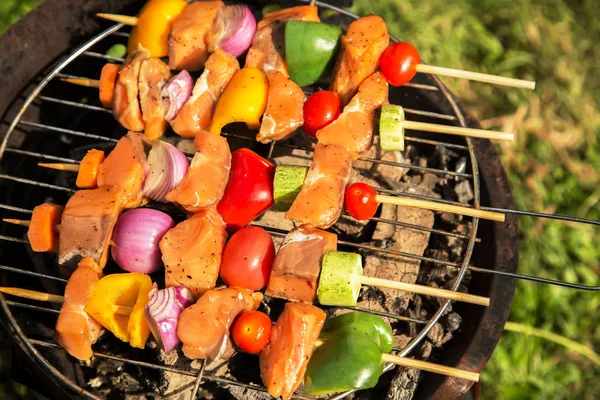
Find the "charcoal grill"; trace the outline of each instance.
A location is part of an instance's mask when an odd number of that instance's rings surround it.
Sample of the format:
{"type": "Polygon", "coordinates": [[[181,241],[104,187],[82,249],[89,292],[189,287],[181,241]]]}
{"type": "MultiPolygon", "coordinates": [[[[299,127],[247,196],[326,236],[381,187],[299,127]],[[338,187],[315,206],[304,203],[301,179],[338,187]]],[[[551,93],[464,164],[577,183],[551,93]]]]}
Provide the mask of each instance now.
{"type": "MultiPolygon", "coordinates": [[[[98,103],[96,94],[88,89],[70,86],[58,79],[66,77],[96,77],[104,61],[121,61],[103,54],[110,45],[127,41],[128,29],[120,24],[108,27],[93,16],[98,12],[135,14],[144,2],[137,0],[49,0],[6,32],[0,41],[0,75],[0,108],[3,112],[2,141],[0,148],[0,205],[2,217],[25,218],[37,204],[49,200],[63,205],[74,190],[68,175],[39,169],[35,165],[38,161],[77,162],[88,148],[102,146],[109,149],[125,132],[98,103]]],[[[369,250],[451,268],[456,272],[450,290],[458,290],[466,274],[472,274],[469,285],[470,293],[491,297],[491,306],[485,309],[469,305],[452,305],[463,317],[462,333],[437,353],[443,364],[474,371],[481,371],[493,352],[509,314],[516,278],[520,278],[588,290],[599,289],[516,274],[518,250],[517,216],[523,214],[599,224],[594,221],[535,213],[516,211],[506,176],[490,141],[420,135],[416,133],[406,139],[415,146],[449,150],[463,154],[468,161],[466,170],[457,171],[385,161],[387,165],[432,173],[458,180],[469,180],[475,193],[471,207],[507,213],[506,224],[494,223],[472,218],[460,235],[437,227],[431,228],[374,218],[376,223],[389,223],[438,235],[455,237],[468,242],[458,259],[450,260],[397,252],[354,241],[341,241],[341,245],[354,251],[369,250]]],[[[74,361],[66,356],[51,339],[57,310],[32,302],[7,300],[0,294],[2,322],[15,344],[19,358],[34,381],[44,388],[47,396],[55,398],[99,398],[74,361]]],[[[58,276],[53,256],[34,254],[30,251],[23,228],[2,225],[0,248],[3,286],[17,286],[60,293],[66,282],[58,276]]],[[[402,105],[415,115],[413,119],[471,127],[479,126],[437,78],[419,74],[409,85],[391,91],[391,102],[402,105]]],[[[123,346],[116,346],[107,353],[95,353],[95,358],[150,371],[160,370],[198,378],[204,369],[173,367],[143,360],[138,352],[123,346]]],[[[416,395],[420,398],[446,399],[458,397],[470,388],[470,382],[426,374],[416,395]]],[[[402,315],[378,314],[419,325],[418,334],[405,346],[397,351],[399,355],[410,356],[450,306],[450,301],[443,301],[435,312],[426,319],[402,315]]],[[[279,149],[294,149],[299,147],[292,142],[275,143],[266,146],[255,143],[250,135],[228,134],[231,142],[242,142],[270,158],[279,149]]],[[[262,386],[204,373],[196,384],[243,386],[249,390],[266,391],[262,386]]],[[[337,11],[340,24],[356,16],[343,9],[317,1],[320,7],[337,11]]],[[[422,198],[422,196],[379,188],[384,193],[422,198]]],[[[287,232],[274,228],[267,228],[277,238],[287,232]]],[[[449,196],[435,201],[460,205],[449,196]]],[[[258,11],[263,1],[250,2],[258,11]]],[[[333,397],[337,399],[348,397],[350,392],[333,397]]],[[[383,162],[376,159],[365,159],[366,162],[383,162]]]]}

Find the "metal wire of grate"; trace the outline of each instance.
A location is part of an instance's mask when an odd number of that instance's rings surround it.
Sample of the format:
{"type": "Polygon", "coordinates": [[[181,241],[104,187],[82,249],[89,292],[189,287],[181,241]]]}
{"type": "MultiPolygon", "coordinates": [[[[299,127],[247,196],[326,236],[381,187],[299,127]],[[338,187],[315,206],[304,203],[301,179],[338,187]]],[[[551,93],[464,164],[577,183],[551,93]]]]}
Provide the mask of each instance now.
{"type": "MultiPolygon", "coordinates": [[[[95,36],[58,64],[49,74],[44,77],[27,98],[10,125],[0,146],[0,163],[5,161],[4,155],[8,153],[45,160],[78,164],[78,160],[62,156],[8,146],[10,137],[18,128],[29,128],[46,133],[77,137],[113,144],[118,141],[113,138],[72,129],[66,126],[57,126],[24,119],[24,114],[35,101],[43,108],[46,102],[65,107],[73,107],[89,113],[111,113],[106,108],[45,95],[43,90],[55,79],[77,77],[63,72],[70,64],[81,57],[91,57],[120,63],[122,59],[107,56],[92,49],[108,37],[126,40],[128,35],[121,31],[124,25],[118,24],[95,36]]],[[[457,262],[387,249],[365,244],[342,241],[338,244],[358,250],[366,250],[379,254],[389,254],[406,259],[421,261],[457,269],[456,278],[449,289],[457,291],[467,271],[504,276],[587,290],[599,290],[599,286],[586,286],[479,267],[471,265],[471,257],[474,247],[480,240],[476,237],[479,219],[473,217],[464,234],[456,233],[373,216],[370,221],[456,238],[467,241],[466,249],[457,262]]],[[[492,211],[600,225],[598,221],[539,213],[484,207],[480,206],[480,187],[477,161],[471,139],[465,137],[465,145],[407,136],[406,140],[421,146],[435,146],[468,153],[471,174],[364,157],[361,161],[382,164],[445,176],[470,180],[474,191],[473,208],[492,211]]],[[[198,378],[195,382],[211,381],[225,385],[234,385],[261,392],[267,391],[264,387],[212,375],[204,371],[204,363],[200,371],[187,370],[151,363],[138,361],[125,357],[95,353],[95,357],[131,364],[144,368],[156,369],[198,378]]],[[[59,373],[34,347],[59,348],[55,343],[26,338],[12,314],[12,310],[23,309],[57,315],[56,310],[40,306],[7,300],[0,294],[0,303],[14,330],[41,360],[51,373],[59,373]]],[[[403,348],[395,348],[400,356],[408,356],[427,335],[448,308],[451,300],[445,300],[430,319],[426,320],[356,307],[347,307],[351,309],[368,312],[381,316],[417,324],[422,327],[418,334],[403,348]]],[[[444,122],[466,126],[465,119],[454,99],[436,77],[436,85],[409,84],[414,90],[433,90],[441,92],[453,110],[455,115],[449,115],[409,109],[405,109],[407,113],[438,119],[444,122]]],[[[19,184],[38,186],[48,190],[70,193],[75,192],[73,188],[34,180],[27,177],[27,169],[22,169],[23,176],[0,174],[0,180],[8,180],[19,184]]],[[[24,275],[65,284],[64,279],[14,266],[0,265],[0,271],[24,275]]],[[[465,205],[448,200],[430,198],[380,187],[376,189],[381,193],[425,199],[447,204],[465,205]]],[[[273,143],[269,150],[268,159],[273,156],[274,150],[278,147],[311,152],[311,148],[304,148],[288,143],[273,143]]],[[[28,215],[32,212],[18,204],[0,204],[2,210],[28,215]]],[[[346,10],[321,2],[316,2],[319,7],[332,10],[352,18],[359,18],[346,10]]],[[[28,245],[27,240],[1,235],[0,240],[28,245]]],[[[263,226],[271,235],[280,237],[286,234],[285,230],[263,226]]],[[[251,137],[232,134],[223,134],[230,138],[253,141],[251,137]]],[[[87,397],[96,398],[93,394],[80,387],[79,391],[87,397]]],[[[341,399],[349,395],[352,391],[337,395],[332,398],[341,399]]],[[[387,364],[385,371],[392,369],[393,365],[387,364]]],[[[39,134],[35,132],[27,132],[27,136],[39,134]]],[[[297,396],[294,398],[303,399],[307,397],[297,396]]]]}

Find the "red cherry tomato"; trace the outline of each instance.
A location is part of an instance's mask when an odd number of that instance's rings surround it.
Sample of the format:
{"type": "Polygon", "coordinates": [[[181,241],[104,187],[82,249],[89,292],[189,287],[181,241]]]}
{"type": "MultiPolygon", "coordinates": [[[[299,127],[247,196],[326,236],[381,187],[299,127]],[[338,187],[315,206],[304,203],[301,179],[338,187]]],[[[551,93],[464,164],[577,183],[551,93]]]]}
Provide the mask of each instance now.
{"type": "Polygon", "coordinates": [[[346,189],[345,196],[345,206],[348,212],[357,220],[366,220],[374,216],[378,207],[377,201],[375,200],[376,192],[370,185],[363,183],[354,183],[346,189]]]}
{"type": "Polygon", "coordinates": [[[220,276],[227,285],[232,286],[240,287],[252,290],[259,290],[266,286],[268,281],[275,254],[275,249],[273,241],[271,237],[264,229],[254,226],[248,226],[237,231],[225,245],[220,270],[220,276]]]}
{"type": "Polygon", "coordinates": [[[272,323],[269,317],[264,313],[257,311],[253,311],[242,314],[234,323],[232,329],[232,336],[234,341],[239,348],[244,351],[253,354],[259,354],[266,345],[270,339],[272,323]]]}
{"type": "Polygon", "coordinates": [[[394,86],[401,86],[409,82],[416,74],[416,67],[421,62],[419,54],[416,48],[410,44],[405,42],[399,42],[390,46],[384,51],[380,60],[380,68],[388,83],[394,86]]]}
{"type": "Polygon", "coordinates": [[[313,93],[304,104],[304,122],[303,129],[311,137],[316,138],[316,132],[328,125],[339,117],[340,113],[340,102],[338,97],[333,91],[318,91],[320,92],[313,93]]]}

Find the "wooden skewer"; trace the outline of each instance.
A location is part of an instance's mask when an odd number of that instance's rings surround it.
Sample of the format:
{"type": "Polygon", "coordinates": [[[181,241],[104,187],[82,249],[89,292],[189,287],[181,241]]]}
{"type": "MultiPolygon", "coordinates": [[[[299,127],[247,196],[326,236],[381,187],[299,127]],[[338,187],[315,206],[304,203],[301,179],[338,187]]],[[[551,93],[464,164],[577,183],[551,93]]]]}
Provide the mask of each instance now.
{"type": "Polygon", "coordinates": [[[79,164],[57,163],[38,163],[38,166],[46,168],[54,169],[58,170],[74,172],[78,172],[80,168],[79,164]]]}
{"type": "Polygon", "coordinates": [[[405,197],[390,196],[384,195],[376,195],[375,200],[380,203],[389,204],[432,210],[435,211],[446,212],[480,218],[500,222],[505,222],[505,214],[495,212],[480,210],[472,208],[453,205],[430,201],[405,197]]]}
{"type": "Polygon", "coordinates": [[[99,88],[100,84],[99,80],[84,78],[61,78],[61,81],[67,82],[73,84],[86,87],[99,88]]]}
{"type": "Polygon", "coordinates": [[[17,225],[28,227],[30,226],[31,221],[25,220],[11,219],[7,219],[9,218],[1,220],[4,222],[12,224],[17,225]]]}
{"type": "Polygon", "coordinates": [[[138,18],[139,17],[116,14],[103,13],[99,13],[95,15],[101,18],[131,26],[136,26],[138,23],[138,18]]]}
{"type": "MultiPolygon", "coordinates": [[[[403,357],[386,353],[383,353],[381,357],[383,362],[387,363],[391,363],[402,366],[435,373],[447,376],[455,377],[475,382],[479,381],[480,374],[476,372],[468,371],[451,367],[411,358],[403,357]]],[[[321,339],[317,339],[314,346],[319,347],[325,343],[321,339]]]]}
{"type": "Polygon", "coordinates": [[[506,132],[501,132],[479,129],[468,128],[437,124],[425,123],[421,122],[404,120],[402,123],[402,127],[406,129],[417,130],[421,131],[455,135],[479,138],[483,138],[493,140],[503,140],[514,141],[514,133],[506,132]]]}
{"type": "MultiPolygon", "coordinates": [[[[40,301],[44,301],[53,303],[60,304],[64,303],[64,296],[50,294],[26,289],[10,287],[0,287],[0,292],[3,293],[19,297],[40,301]]],[[[118,314],[125,315],[129,315],[133,310],[131,307],[119,305],[114,305],[114,312],[118,314]]]]}
{"type": "Polygon", "coordinates": [[[420,360],[402,357],[390,354],[382,354],[382,361],[391,363],[402,366],[421,370],[458,378],[476,382],[478,382],[480,374],[476,372],[468,371],[420,360]]]}
{"type": "Polygon", "coordinates": [[[490,299],[485,297],[433,287],[390,280],[354,274],[353,279],[354,279],[364,285],[394,289],[430,296],[442,298],[474,304],[488,307],[490,303],[490,299]]]}
{"type": "Polygon", "coordinates": [[[487,74],[442,67],[423,64],[418,64],[416,67],[417,72],[453,77],[499,85],[521,88],[532,90],[535,89],[536,83],[532,81],[510,78],[487,74]]]}

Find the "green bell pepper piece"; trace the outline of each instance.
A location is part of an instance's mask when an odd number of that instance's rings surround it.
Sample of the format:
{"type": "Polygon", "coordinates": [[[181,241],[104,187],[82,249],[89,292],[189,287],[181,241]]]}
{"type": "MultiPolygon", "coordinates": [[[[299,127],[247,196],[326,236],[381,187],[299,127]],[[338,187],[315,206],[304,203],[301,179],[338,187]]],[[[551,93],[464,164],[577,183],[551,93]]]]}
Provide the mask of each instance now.
{"type": "Polygon", "coordinates": [[[305,391],[310,395],[321,395],[354,389],[366,389],[374,387],[383,371],[384,365],[381,359],[382,353],[378,345],[367,336],[349,331],[343,331],[334,337],[331,337],[315,350],[308,364],[305,376],[305,391]]]}
{"type": "Polygon", "coordinates": [[[291,79],[300,86],[308,86],[330,74],[339,48],[343,31],[340,27],[317,22],[301,21],[287,21],[285,28],[285,58],[291,79]]]}
{"type": "Polygon", "coordinates": [[[374,315],[363,312],[350,312],[336,316],[327,320],[321,332],[320,339],[324,341],[333,340],[341,333],[348,332],[353,332],[359,334],[363,334],[378,345],[382,353],[387,353],[391,352],[393,345],[393,332],[386,322],[374,315]]]}

